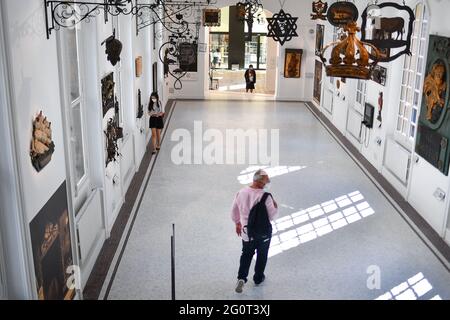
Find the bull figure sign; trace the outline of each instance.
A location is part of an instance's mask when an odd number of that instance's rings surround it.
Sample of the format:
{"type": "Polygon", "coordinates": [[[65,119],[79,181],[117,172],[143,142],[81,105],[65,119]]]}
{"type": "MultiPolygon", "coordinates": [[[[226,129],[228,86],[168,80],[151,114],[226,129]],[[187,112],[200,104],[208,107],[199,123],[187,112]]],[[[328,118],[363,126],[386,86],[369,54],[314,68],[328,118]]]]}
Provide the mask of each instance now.
{"type": "Polygon", "coordinates": [[[415,17],[413,10],[407,6],[392,2],[387,2],[374,6],[367,7],[361,15],[362,20],[361,31],[361,41],[369,43],[375,46],[382,52],[392,48],[404,48],[392,56],[383,56],[378,60],[381,62],[389,62],[394,60],[404,54],[411,54],[410,50],[411,40],[413,28],[413,24],[415,17]],[[385,12],[389,12],[389,17],[382,16],[385,12]],[[379,10],[380,14],[373,14],[379,10]]]}

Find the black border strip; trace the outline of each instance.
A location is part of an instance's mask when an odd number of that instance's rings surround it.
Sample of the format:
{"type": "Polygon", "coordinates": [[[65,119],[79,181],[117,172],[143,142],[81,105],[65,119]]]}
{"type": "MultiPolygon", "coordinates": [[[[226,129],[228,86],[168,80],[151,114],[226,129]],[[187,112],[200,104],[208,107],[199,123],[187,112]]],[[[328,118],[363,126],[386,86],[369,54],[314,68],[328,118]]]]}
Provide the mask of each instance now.
{"type": "Polygon", "coordinates": [[[333,124],[330,120],[320,113],[317,107],[310,102],[304,102],[307,108],[319,121],[322,125],[338,143],[341,147],[372,182],[376,187],[421,240],[426,245],[442,264],[447,271],[450,271],[448,264],[450,261],[450,247],[439,235],[420,215],[408,202],[404,200],[400,193],[387,181],[367,159],[363,157],[353,145],[333,124]],[[412,222],[408,221],[398,209],[399,206],[403,212],[412,222]],[[435,247],[433,248],[425,241],[424,236],[435,247]],[[418,228],[424,235],[418,233],[414,226],[418,228]],[[436,253],[436,249],[443,257],[443,258],[436,253]],[[389,194],[392,198],[387,197],[386,194],[389,194]]]}
{"type": "MultiPolygon", "coordinates": [[[[152,174],[155,164],[158,159],[159,153],[156,153],[153,164],[151,167],[149,174],[145,182],[142,193],[135,211],[124,242],[123,244],[112,274],[108,284],[106,292],[103,300],[107,300],[113,284],[114,280],[122,259],[124,253],[133,228],[135,222],[139,211],[152,174]]],[[[170,115],[166,122],[165,127],[166,125],[166,130],[161,138],[161,144],[163,143],[168,130],[169,125],[176,108],[176,101],[172,101],[173,104],[171,108],[170,115]]]]}

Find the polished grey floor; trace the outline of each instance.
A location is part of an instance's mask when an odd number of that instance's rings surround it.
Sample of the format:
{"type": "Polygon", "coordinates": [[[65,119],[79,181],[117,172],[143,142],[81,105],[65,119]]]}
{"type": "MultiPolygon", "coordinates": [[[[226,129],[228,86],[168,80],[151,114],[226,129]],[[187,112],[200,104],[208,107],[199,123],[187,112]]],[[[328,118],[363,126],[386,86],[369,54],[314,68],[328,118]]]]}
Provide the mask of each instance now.
{"type": "Polygon", "coordinates": [[[109,295],[108,299],[170,299],[170,239],[172,222],[176,224],[176,274],[178,299],[371,299],[382,298],[413,299],[450,298],[450,274],[378,190],[302,103],[193,101],[177,103],[164,144],[160,152],[134,226],[122,258],[109,295]],[[195,121],[203,121],[203,129],[214,128],[223,132],[227,129],[280,129],[280,167],[267,169],[273,174],[271,191],[280,205],[280,214],[275,226],[265,283],[258,288],[249,280],[242,294],[234,293],[241,243],[234,231],[229,212],[234,195],[245,183],[245,170],[251,171],[248,165],[175,165],[171,159],[172,148],[178,143],[170,139],[173,131],[179,127],[193,131],[195,121]],[[381,288],[372,287],[378,275],[381,288]]]}

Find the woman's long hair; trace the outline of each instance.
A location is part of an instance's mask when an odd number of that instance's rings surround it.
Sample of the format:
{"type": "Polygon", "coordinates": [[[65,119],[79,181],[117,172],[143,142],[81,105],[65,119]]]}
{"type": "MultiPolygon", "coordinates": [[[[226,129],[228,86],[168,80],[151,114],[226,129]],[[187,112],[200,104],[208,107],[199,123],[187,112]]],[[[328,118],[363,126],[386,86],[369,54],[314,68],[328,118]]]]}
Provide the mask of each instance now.
{"type": "Polygon", "coordinates": [[[159,105],[159,96],[157,92],[153,92],[150,97],[149,105],[148,107],[149,111],[154,111],[154,103],[152,99],[154,96],[157,100],[156,104],[157,102],[159,105]]]}

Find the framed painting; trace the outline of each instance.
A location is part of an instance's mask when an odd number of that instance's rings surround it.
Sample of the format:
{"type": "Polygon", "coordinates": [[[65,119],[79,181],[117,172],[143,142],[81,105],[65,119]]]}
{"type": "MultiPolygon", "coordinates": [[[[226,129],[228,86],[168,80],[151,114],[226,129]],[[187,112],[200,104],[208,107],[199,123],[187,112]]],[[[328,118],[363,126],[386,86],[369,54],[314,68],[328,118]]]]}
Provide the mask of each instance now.
{"type": "Polygon", "coordinates": [[[67,286],[70,281],[71,272],[68,272],[74,263],[72,253],[67,196],[66,182],[63,183],[30,223],[30,230],[35,271],[38,300],[72,300],[75,295],[75,289],[67,286]]]}
{"type": "Polygon", "coordinates": [[[319,105],[321,101],[321,91],[322,71],[322,63],[316,59],[315,64],[314,84],[313,91],[313,98],[319,105]]]}
{"type": "Polygon", "coordinates": [[[316,32],[315,49],[315,53],[318,57],[323,49],[324,37],[324,25],[317,24],[316,27],[316,32]]]}
{"type": "Polygon", "coordinates": [[[303,51],[302,49],[286,49],[285,52],[284,78],[300,78],[301,72],[301,63],[303,51]]]}

